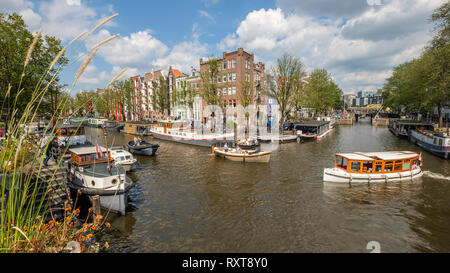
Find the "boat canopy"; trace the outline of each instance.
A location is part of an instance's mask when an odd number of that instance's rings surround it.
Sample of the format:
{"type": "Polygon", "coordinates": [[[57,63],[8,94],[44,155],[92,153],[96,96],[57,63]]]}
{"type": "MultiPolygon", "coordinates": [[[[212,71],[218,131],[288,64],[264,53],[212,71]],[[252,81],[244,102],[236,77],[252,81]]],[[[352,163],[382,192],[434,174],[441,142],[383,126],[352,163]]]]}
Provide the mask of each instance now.
{"type": "Polygon", "coordinates": [[[335,167],[349,172],[358,173],[382,173],[399,172],[411,170],[418,164],[418,159],[419,155],[416,153],[408,151],[394,151],[390,152],[382,152],[350,153],[340,153],[335,155],[335,167]]]}
{"type": "Polygon", "coordinates": [[[78,165],[85,165],[99,163],[106,162],[111,159],[108,151],[108,157],[106,153],[106,148],[102,147],[99,147],[102,153],[101,158],[97,152],[97,147],[93,146],[89,146],[91,147],[79,147],[70,149],[69,151],[71,155],[72,162],[78,165]]]}

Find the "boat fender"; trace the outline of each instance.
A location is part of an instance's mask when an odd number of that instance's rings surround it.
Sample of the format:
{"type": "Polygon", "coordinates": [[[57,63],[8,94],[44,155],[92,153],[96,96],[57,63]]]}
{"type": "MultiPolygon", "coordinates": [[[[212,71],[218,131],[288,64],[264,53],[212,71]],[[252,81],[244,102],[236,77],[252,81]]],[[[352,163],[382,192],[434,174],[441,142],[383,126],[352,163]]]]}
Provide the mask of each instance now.
{"type": "Polygon", "coordinates": [[[385,183],[389,182],[388,181],[388,176],[386,175],[384,175],[385,179],[385,183]]]}
{"type": "Polygon", "coordinates": [[[368,183],[371,183],[371,177],[369,173],[368,176],[368,183]]]}
{"type": "Polygon", "coordinates": [[[352,175],[350,173],[349,185],[351,186],[352,179],[352,175]]]}

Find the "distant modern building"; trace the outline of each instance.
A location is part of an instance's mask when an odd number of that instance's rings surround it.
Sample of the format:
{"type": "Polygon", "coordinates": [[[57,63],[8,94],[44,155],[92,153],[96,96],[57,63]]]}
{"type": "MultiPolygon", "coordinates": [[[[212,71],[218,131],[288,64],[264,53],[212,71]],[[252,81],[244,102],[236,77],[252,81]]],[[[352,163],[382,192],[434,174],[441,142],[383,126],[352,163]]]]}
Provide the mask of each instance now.
{"type": "MultiPolygon", "coordinates": [[[[356,95],[350,96],[351,100],[349,98],[349,105],[355,107],[364,107],[368,105],[377,104],[382,104],[382,99],[380,95],[373,91],[367,91],[359,90],[356,95]]],[[[345,96],[347,96],[348,95],[344,95],[344,101],[345,99],[347,103],[345,96]]]]}

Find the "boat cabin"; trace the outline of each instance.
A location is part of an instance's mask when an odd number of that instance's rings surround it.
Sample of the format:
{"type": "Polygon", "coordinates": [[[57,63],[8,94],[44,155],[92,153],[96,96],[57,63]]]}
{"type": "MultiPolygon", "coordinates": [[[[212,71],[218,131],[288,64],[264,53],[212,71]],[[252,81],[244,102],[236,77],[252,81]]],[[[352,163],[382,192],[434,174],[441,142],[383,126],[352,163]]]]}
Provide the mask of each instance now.
{"type": "Polygon", "coordinates": [[[151,135],[150,130],[153,125],[153,123],[143,122],[126,122],[125,125],[125,133],[129,134],[138,135],[151,135]]]}
{"type": "Polygon", "coordinates": [[[330,121],[324,120],[322,121],[310,121],[296,122],[294,126],[294,130],[301,131],[302,134],[307,135],[321,135],[330,129],[330,121]]]}
{"type": "Polygon", "coordinates": [[[419,166],[418,160],[419,156],[417,153],[406,151],[402,151],[400,152],[385,152],[363,153],[341,153],[335,155],[335,168],[341,169],[349,173],[373,174],[398,172],[411,171],[414,166],[419,166]]]}
{"type": "Polygon", "coordinates": [[[55,129],[55,133],[57,137],[68,137],[75,136],[84,135],[85,133],[84,127],[77,124],[62,124],[64,125],[57,126],[55,129]]]}
{"type": "Polygon", "coordinates": [[[88,120],[88,124],[91,126],[96,127],[100,127],[102,126],[104,122],[108,121],[108,119],[104,118],[89,118],[88,120]]]}
{"type": "Polygon", "coordinates": [[[69,150],[71,157],[72,163],[77,166],[81,166],[102,163],[106,163],[111,160],[109,150],[107,155],[106,148],[102,147],[97,147],[101,150],[101,155],[96,146],[90,146],[88,147],[83,147],[73,148],[69,150]]]}
{"type": "Polygon", "coordinates": [[[411,130],[413,130],[417,128],[424,128],[429,130],[433,130],[433,124],[429,122],[420,121],[414,120],[404,120],[399,119],[395,120],[391,120],[389,123],[389,128],[390,130],[395,136],[400,137],[408,137],[410,129],[411,130]]]}
{"type": "Polygon", "coordinates": [[[183,124],[185,124],[181,121],[165,120],[160,120],[156,122],[155,126],[164,128],[163,129],[163,131],[166,135],[169,129],[175,129],[183,130],[183,124]]]}

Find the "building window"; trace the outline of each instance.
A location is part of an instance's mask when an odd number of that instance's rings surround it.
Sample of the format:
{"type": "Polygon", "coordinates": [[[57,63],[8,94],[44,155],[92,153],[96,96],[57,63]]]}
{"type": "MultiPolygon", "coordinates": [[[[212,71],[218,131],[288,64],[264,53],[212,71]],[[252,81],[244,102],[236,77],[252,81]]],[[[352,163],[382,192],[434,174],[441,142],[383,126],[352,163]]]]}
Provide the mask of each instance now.
{"type": "Polygon", "coordinates": [[[228,87],[228,95],[231,95],[232,93],[232,91],[231,87],[228,87]]]}
{"type": "Polygon", "coordinates": [[[223,69],[226,69],[226,61],[224,61],[223,64],[223,69]]]}
{"type": "Polygon", "coordinates": [[[227,76],[225,75],[223,75],[223,82],[226,82],[227,78],[227,76]]]}
{"type": "Polygon", "coordinates": [[[236,81],[236,74],[234,71],[232,74],[232,81],[236,81]]]}
{"type": "Polygon", "coordinates": [[[219,97],[221,93],[221,89],[219,88],[218,88],[218,92],[217,93],[219,97]]]}
{"type": "Polygon", "coordinates": [[[221,81],[221,76],[218,76],[217,78],[217,82],[220,83],[221,81]]]}
{"type": "Polygon", "coordinates": [[[230,67],[235,68],[236,66],[236,59],[232,59],[232,66],[230,67]]]}
{"type": "Polygon", "coordinates": [[[230,71],[228,74],[228,81],[232,81],[232,74],[230,71]]]}
{"type": "Polygon", "coordinates": [[[232,89],[232,94],[236,94],[236,86],[233,86],[232,89]]]}
{"type": "Polygon", "coordinates": [[[245,60],[245,67],[246,69],[250,69],[250,61],[249,60],[245,60]]]}
{"type": "Polygon", "coordinates": [[[231,68],[232,67],[231,60],[228,60],[228,68],[231,68]]]}

